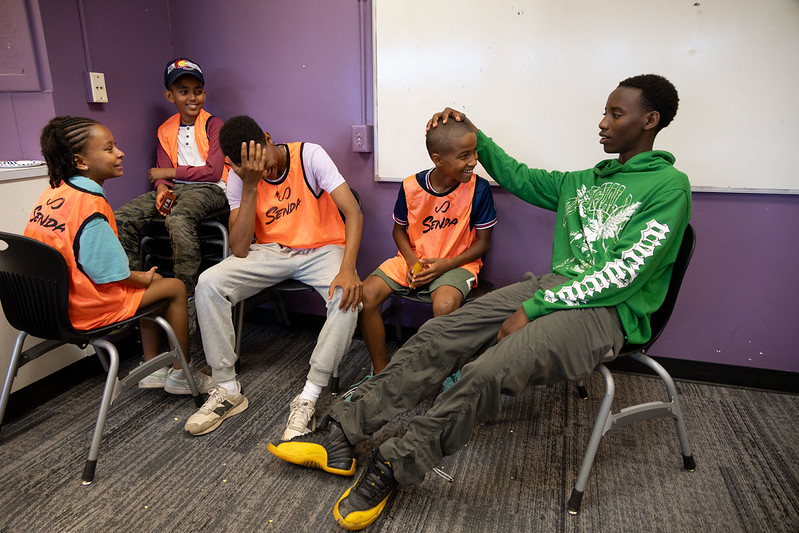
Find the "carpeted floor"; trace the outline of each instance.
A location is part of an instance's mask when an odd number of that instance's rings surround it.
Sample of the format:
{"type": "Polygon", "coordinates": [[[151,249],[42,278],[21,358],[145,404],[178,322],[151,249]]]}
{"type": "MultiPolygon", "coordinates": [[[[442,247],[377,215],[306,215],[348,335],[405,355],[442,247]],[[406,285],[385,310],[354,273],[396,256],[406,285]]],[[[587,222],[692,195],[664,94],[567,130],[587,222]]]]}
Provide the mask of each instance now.
{"type": "MultiPolygon", "coordinates": [[[[530,388],[521,398],[507,398],[498,420],[475,428],[472,440],[460,453],[446,458],[440,467],[456,479],[451,484],[431,472],[423,484],[397,490],[371,532],[510,532],[753,531],[799,531],[799,440],[796,427],[799,411],[799,396],[686,382],[677,383],[697,466],[696,472],[684,472],[672,421],[649,421],[606,434],[602,441],[578,516],[567,515],[565,505],[575,480],[602,393],[598,374],[588,383],[591,399],[582,402],[567,384],[530,388]]],[[[216,531],[341,532],[331,516],[334,503],[353,480],[284,463],[269,454],[265,445],[282,432],[291,398],[302,388],[316,332],[300,326],[291,331],[260,322],[258,313],[248,318],[243,339],[241,377],[251,407],[204,437],[190,437],[181,428],[195,409],[189,397],[175,397],[158,390],[136,390],[119,397],[109,415],[94,484],[84,487],[80,482],[101,395],[102,376],[93,377],[3,427],[0,436],[0,532],[216,531]]],[[[660,384],[656,378],[617,373],[617,405],[663,399],[660,384]]],[[[362,341],[356,339],[342,365],[342,385],[355,381],[368,371],[368,355],[362,341]]],[[[411,412],[356,448],[362,464],[379,442],[401,431],[411,412]]],[[[326,391],[317,410],[323,415],[336,399],[326,391]]],[[[201,346],[194,340],[194,359],[204,368],[201,346]]],[[[137,364],[136,357],[123,361],[123,370],[137,364]]],[[[416,411],[423,412],[432,398],[416,411]]]]}

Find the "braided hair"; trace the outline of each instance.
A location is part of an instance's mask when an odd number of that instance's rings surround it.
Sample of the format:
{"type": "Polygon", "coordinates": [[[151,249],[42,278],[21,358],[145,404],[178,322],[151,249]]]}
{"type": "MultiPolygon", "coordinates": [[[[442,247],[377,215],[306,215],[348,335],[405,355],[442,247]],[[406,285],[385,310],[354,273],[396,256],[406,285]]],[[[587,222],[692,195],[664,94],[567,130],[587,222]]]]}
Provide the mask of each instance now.
{"type": "Polygon", "coordinates": [[[92,119],[83,117],[59,116],[54,118],[43,128],[40,140],[42,153],[47,164],[51,187],[55,188],[59,186],[61,182],[77,174],[78,170],[75,163],[74,155],[81,152],[91,133],[91,128],[100,123],[92,119]]]}

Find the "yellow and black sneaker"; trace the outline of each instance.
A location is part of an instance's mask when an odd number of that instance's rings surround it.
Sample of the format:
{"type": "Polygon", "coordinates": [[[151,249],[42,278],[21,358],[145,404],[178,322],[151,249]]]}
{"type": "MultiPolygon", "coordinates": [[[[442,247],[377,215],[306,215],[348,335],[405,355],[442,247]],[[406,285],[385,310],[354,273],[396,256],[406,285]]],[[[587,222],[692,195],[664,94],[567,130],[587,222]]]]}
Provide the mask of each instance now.
{"type": "Polygon", "coordinates": [[[312,468],[317,468],[333,474],[350,476],[354,475],[356,468],[356,462],[352,445],[348,440],[339,423],[330,416],[326,416],[314,432],[298,436],[288,441],[281,442],[276,445],[270,442],[267,449],[277,457],[291,463],[312,468]]]}
{"type": "Polygon", "coordinates": [[[374,455],[367,469],[359,478],[354,485],[345,492],[335,505],[333,513],[338,524],[342,527],[349,530],[360,530],[372,524],[381,514],[389,497],[398,484],[394,476],[391,464],[383,458],[378,449],[374,455]]]}

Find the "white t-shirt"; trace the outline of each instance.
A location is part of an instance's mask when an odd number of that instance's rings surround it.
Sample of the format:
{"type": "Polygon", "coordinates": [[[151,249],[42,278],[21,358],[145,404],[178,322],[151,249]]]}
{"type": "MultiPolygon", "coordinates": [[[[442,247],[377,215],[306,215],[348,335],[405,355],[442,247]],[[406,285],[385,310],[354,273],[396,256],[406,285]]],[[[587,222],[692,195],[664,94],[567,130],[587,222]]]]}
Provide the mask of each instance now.
{"type": "MultiPolygon", "coordinates": [[[[206,165],[206,161],[200,153],[196,143],[195,132],[195,124],[190,125],[180,124],[178,132],[178,165],[201,167],[206,165]]],[[[187,184],[189,185],[206,184],[210,182],[189,181],[175,180],[175,183],[187,184]]],[[[225,182],[220,179],[215,184],[225,190],[225,182]]]]}
{"type": "MultiPolygon", "coordinates": [[[[345,182],[331,158],[320,145],[305,142],[302,152],[302,161],[306,176],[306,180],[317,196],[323,191],[330,193],[345,182]]],[[[240,207],[242,184],[241,178],[231,169],[228,176],[226,192],[231,211],[240,207]]],[[[288,174],[288,167],[285,172],[277,181],[281,180],[288,174]]]]}

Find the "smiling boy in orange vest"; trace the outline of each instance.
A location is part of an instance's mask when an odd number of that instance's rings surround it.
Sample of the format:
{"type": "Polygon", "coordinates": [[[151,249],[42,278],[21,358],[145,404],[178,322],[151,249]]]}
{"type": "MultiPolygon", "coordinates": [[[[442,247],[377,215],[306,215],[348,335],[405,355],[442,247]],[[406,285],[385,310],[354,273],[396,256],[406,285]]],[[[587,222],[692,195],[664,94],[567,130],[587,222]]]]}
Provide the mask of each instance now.
{"type": "Polygon", "coordinates": [[[426,138],[427,149],[435,167],[407,177],[402,183],[393,213],[394,223],[392,235],[398,248],[397,256],[383,262],[364,282],[364,307],[359,319],[362,334],[372,361],[373,373],[379,373],[388,363],[385,345],[385,329],[381,312],[382,303],[394,292],[408,293],[416,287],[420,299],[432,301],[434,316],[446,315],[457,309],[477,282],[477,275],[482,266],[482,257],[489,251],[492,228],[497,222],[495,205],[489,183],[472,172],[477,164],[476,135],[463,123],[451,121],[431,131],[426,138]]]}
{"type": "MultiPolygon", "coordinates": [[[[175,277],[184,282],[189,299],[190,330],[196,325],[193,295],[199,273],[201,257],[197,227],[200,221],[211,213],[227,206],[225,183],[228,171],[224,163],[224,155],[219,145],[218,134],[224,121],[203,110],[206,94],[202,69],[196,62],[182,57],[171,61],[166,65],[164,74],[165,98],[176,106],[178,112],[165,121],[158,129],[157,166],[148,170],[148,180],[155,186],[153,190],[138,197],[119,208],[115,212],[120,240],[127,255],[132,270],[143,270],[139,247],[143,226],[159,215],[165,215],[165,224],[171,240],[175,277]],[[171,210],[163,204],[166,197],[171,199],[171,210]]],[[[166,380],[166,368],[157,371],[140,382],[141,388],[163,388],[166,380]]]]}

